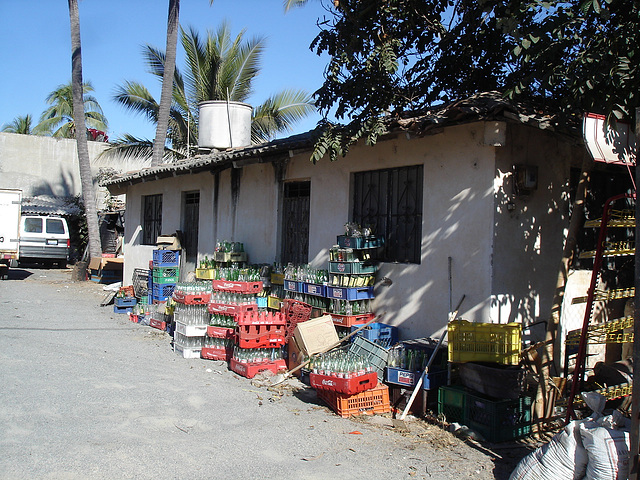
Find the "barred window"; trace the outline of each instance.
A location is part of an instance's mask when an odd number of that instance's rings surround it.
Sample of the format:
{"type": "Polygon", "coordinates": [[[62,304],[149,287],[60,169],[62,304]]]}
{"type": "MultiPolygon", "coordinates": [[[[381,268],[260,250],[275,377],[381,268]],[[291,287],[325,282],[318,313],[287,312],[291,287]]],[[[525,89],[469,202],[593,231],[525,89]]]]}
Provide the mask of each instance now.
{"type": "Polygon", "coordinates": [[[423,187],[423,165],[411,166],[354,173],[353,181],[353,202],[352,221],[363,226],[371,226],[375,235],[383,236],[385,240],[384,250],[380,259],[385,262],[414,263],[419,264],[421,259],[423,187]]]}
{"type": "Polygon", "coordinates": [[[143,203],[142,234],[142,244],[147,245],[155,245],[157,241],[157,237],[161,234],[162,224],[162,196],[161,194],[142,196],[143,203]]]}

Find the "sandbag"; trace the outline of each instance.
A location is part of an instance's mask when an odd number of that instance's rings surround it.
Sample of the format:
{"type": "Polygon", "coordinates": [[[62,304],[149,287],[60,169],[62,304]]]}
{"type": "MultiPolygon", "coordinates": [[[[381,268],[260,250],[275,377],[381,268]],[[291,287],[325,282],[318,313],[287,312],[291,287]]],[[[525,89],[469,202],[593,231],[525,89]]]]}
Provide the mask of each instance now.
{"type": "Polygon", "coordinates": [[[553,437],[550,442],[540,447],[520,461],[511,475],[509,480],[580,480],[584,477],[587,467],[588,455],[582,443],[579,426],[584,420],[573,421],[566,425],[564,429],[553,437]]]}
{"type": "Polygon", "coordinates": [[[623,428],[609,415],[595,421],[582,423],[579,429],[583,444],[588,456],[588,461],[585,480],[622,480],[627,479],[629,474],[630,446],[629,429],[623,428]]]}

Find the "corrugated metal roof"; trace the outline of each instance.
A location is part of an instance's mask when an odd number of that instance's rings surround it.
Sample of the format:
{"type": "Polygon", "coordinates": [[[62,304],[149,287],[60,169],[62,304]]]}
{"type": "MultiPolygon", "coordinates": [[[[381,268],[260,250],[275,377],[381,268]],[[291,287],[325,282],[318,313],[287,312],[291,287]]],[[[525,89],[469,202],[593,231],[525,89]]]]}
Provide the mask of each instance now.
{"type": "MultiPolygon", "coordinates": [[[[542,129],[554,129],[552,117],[543,115],[521,105],[515,105],[503,99],[499,92],[483,92],[459,101],[437,106],[423,112],[407,112],[387,119],[388,133],[395,131],[407,131],[420,136],[428,134],[433,130],[448,126],[482,120],[508,120],[530,125],[542,129]]],[[[202,155],[175,162],[115,176],[102,183],[106,186],[121,186],[127,183],[131,184],[183,174],[195,173],[203,171],[220,171],[239,163],[256,163],[272,161],[280,155],[293,151],[311,149],[315,141],[314,130],[304,133],[261,144],[202,155]]]]}
{"type": "Polygon", "coordinates": [[[22,214],[50,215],[55,216],[78,215],[82,213],[80,209],[76,204],[72,202],[74,197],[68,197],[43,195],[32,197],[23,197],[21,209],[22,214]]]}

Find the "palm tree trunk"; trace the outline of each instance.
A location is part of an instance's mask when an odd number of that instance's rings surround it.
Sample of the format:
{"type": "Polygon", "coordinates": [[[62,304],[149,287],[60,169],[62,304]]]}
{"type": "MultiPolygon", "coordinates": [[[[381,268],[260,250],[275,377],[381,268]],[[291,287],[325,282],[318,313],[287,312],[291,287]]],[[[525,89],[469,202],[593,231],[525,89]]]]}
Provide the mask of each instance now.
{"type": "Polygon", "coordinates": [[[81,185],[89,238],[89,252],[92,257],[101,257],[101,247],[95,194],[88,149],[84,110],[81,47],[80,24],[77,0],[68,0],[70,20],[72,59],[72,79],[73,107],[81,185]]]}
{"type": "Polygon", "coordinates": [[[167,28],[166,51],[163,79],[156,132],[153,146],[153,150],[151,166],[156,166],[162,163],[172,100],[173,85],[176,57],[178,30],[179,12],[180,0],[169,0],[169,6],[167,28]]]}

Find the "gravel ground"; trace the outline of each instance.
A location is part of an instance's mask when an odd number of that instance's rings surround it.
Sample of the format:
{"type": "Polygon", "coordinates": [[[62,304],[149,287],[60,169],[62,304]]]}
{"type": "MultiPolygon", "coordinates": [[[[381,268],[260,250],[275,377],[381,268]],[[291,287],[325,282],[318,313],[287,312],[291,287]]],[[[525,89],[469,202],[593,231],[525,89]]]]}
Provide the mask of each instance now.
{"type": "Polygon", "coordinates": [[[158,330],[130,322],[127,316],[113,313],[113,306],[100,307],[104,295],[103,286],[92,282],[72,282],[71,269],[12,269],[9,280],[0,281],[0,360],[2,367],[0,403],[0,478],[5,479],[169,479],[240,478],[263,479],[400,479],[404,478],[445,479],[507,479],[517,462],[534,447],[530,444],[487,445],[457,438],[436,425],[408,416],[409,433],[393,429],[391,415],[340,418],[318,400],[314,391],[295,379],[273,389],[232,373],[223,362],[182,358],[172,351],[170,335],[158,330]]]}

